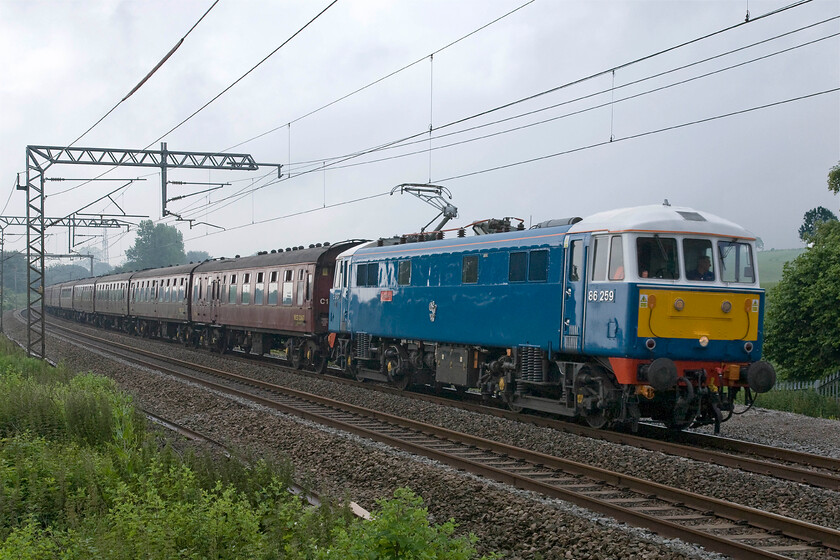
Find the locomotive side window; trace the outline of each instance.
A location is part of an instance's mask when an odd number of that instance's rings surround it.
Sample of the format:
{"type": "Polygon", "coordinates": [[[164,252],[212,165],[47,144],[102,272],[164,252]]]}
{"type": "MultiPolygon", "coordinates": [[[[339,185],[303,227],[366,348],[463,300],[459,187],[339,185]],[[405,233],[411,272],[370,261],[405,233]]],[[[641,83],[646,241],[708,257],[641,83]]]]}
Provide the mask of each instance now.
{"type": "Polygon", "coordinates": [[[570,265],[569,274],[569,281],[575,282],[580,280],[580,272],[583,265],[583,257],[582,240],[576,240],[571,243],[569,261],[570,265]]]}
{"type": "Polygon", "coordinates": [[[409,285],[411,278],[411,261],[409,260],[399,262],[398,267],[398,285],[409,285]]]}
{"type": "Polygon", "coordinates": [[[608,249],[608,237],[601,236],[594,239],[594,247],[593,266],[592,281],[602,281],[606,280],[608,249]]]}
{"type": "Polygon", "coordinates": [[[713,264],[712,251],[712,244],[710,240],[704,239],[683,239],[683,251],[684,265],[686,273],[686,278],[690,280],[709,281],[715,281],[715,269],[713,264]]]}
{"type": "Polygon", "coordinates": [[[478,255],[463,256],[462,269],[462,283],[466,284],[477,283],[478,275],[478,255]]]}
{"type": "Polygon", "coordinates": [[[278,271],[272,271],[270,275],[269,289],[268,294],[268,305],[277,305],[278,301],[278,281],[277,283],[278,271]]]}
{"type": "Polygon", "coordinates": [[[250,273],[245,273],[243,279],[242,288],[241,303],[244,305],[250,304],[250,273]]]}
{"type": "Polygon", "coordinates": [[[264,272],[258,272],[257,277],[254,295],[254,305],[263,305],[264,280],[264,272]]]}
{"type": "Polygon", "coordinates": [[[636,246],[638,265],[638,277],[643,278],[676,279],[680,277],[678,266],[677,243],[674,238],[664,238],[657,235],[653,237],[639,237],[636,241],[636,246]]]}
{"type": "Polygon", "coordinates": [[[623,280],[625,276],[623,262],[623,251],[622,238],[619,236],[615,236],[611,238],[609,264],[609,280],[623,280]]]}
{"type": "Polygon", "coordinates": [[[735,241],[719,241],[718,246],[720,270],[720,274],[721,280],[725,282],[744,283],[755,283],[755,270],[752,256],[752,252],[749,244],[735,241]]]}
{"type": "Polygon", "coordinates": [[[547,279],[549,256],[548,250],[536,250],[530,252],[528,268],[528,280],[532,282],[545,282],[547,279]]]}
{"type": "Polygon", "coordinates": [[[526,273],[527,253],[523,252],[510,252],[509,271],[509,282],[524,282],[526,279],[526,273]]]}
{"type": "Polygon", "coordinates": [[[371,263],[368,265],[367,286],[379,286],[379,263],[371,263]]]}
{"type": "Polygon", "coordinates": [[[236,274],[232,274],[230,278],[230,283],[228,295],[228,303],[233,304],[237,303],[236,302],[237,289],[236,282],[236,274]]]}

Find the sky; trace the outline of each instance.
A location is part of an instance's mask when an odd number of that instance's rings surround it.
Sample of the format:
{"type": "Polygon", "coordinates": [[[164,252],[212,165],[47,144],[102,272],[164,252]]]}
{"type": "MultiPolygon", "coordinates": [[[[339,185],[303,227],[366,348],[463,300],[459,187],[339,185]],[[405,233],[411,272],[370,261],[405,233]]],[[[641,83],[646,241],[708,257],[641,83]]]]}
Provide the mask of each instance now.
{"type": "MultiPolygon", "coordinates": [[[[195,185],[167,185],[169,198],[215,189],[169,202],[166,209],[190,221],[162,220],[183,232],[186,250],[206,251],[215,257],[357,238],[371,239],[418,231],[435,217],[438,210],[409,194],[388,195],[397,184],[430,182],[447,188],[460,214],[449,225],[464,225],[483,218],[512,216],[533,223],[630,206],[668,202],[709,212],[742,225],[763,240],[766,249],[803,247],[797,233],[805,212],[820,205],[840,214],[840,198],[826,189],[827,171],[840,161],[840,92],[840,56],[840,0],[815,0],[775,13],[795,0],[656,1],[492,0],[332,0],[312,1],[219,0],[191,32],[213,0],[0,0],[0,202],[3,216],[25,216],[26,193],[14,189],[17,174],[25,171],[27,145],[159,150],[161,140],[174,151],[249,153],[261,166],[258,171],[168,170],[168,179],[195,185]],[[154,75],[79,141],[73,142],[121,100],[186,35],[184,41],[154,75]],[[173,128],[242,77],[240,81],[177,129],[173,128]]],[[[45,216],[67,216],[125,184],[129,185],[83,211],[161,219],[161,177],[154,168],[53,165],[46,178],[80,179],[101,176],[111,181],[47,181],[45,216]]],[[[73,240],[64,228],[47,230],[46,252],[61,253],[107,248],[108,262],[121,265],[136,230],[78,230],[73,240]]],[[[25,249],[24,229],[6,229],[4,250],[25,249]]]]}

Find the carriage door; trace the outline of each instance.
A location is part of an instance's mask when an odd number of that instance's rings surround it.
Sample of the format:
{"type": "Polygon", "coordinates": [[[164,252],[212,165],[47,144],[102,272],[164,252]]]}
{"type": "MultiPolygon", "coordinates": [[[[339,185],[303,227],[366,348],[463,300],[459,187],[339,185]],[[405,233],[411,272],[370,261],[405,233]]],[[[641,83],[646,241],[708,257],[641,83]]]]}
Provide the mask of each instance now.
{"type": "Polygon", "coordinates": [[[336,267],[334,279],[334,285],[331,293],[329,327],[330,331],[337,332],[348,332],[349,296],[350,258],[336,260],[336,267]]]}
{"type": "Polygon", "coordinates": [[[565,352],[579,353],[582,348],[585,302],[586,294],[585,285],[586,257],[585,236],[566,236],[564,245],[566,252],[566,268],[564,272],[565,284],[564,289],[562,337],[561,346],[565,352]]]}
{"type": "Polygon", "coordinates": [[[215,275],[217,276],[211,280],[208,276],[207,297],[210,302],[210,319],[211,323],[217,323],[218,321],[221,294],[222,278],[220,275],[215,275]]]}

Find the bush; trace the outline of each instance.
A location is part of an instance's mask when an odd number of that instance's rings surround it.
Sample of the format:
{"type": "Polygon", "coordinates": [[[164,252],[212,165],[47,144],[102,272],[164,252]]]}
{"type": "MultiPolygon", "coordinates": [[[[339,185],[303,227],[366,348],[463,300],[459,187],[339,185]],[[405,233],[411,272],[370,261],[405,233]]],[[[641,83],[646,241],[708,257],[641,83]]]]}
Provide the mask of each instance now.
{"type": "Polygon", "coordinates": [[[352,558],[463,559],[475,557],[474,536],[453,538],[454,522],[431,527],[421,500],[408,490],[398,490],[393,501],[380,501],[380,511],[370,524],[353,518],[348,509],[325,504],[315,509],[287,491],[291,466],[252,459],[247,462],[192,453],[177,453],[168,445],[161,447],[135,411],[130,398],[118,392],[111,380],[89,374],[72,376],[62,369],[54,370],[18,354],[0,357],[0,487],[0,559],[124,560],[138,558],[230,559],[241,558],[269,559],[352,558]]]}
{"type": "Polygon", "coordinates": [[[364,524],[359,523],[338,530],[336,540],[332,548],[320,554],[320,559],[377,559],[436,560],[465,560],[476,557],[475,536],[453,537],[455,524],[452,519],[441,525],[430,526],[427,513],[421,498],[408,489],[402,488],[395,491],[394,499],[378,501],[379,511],[374,513],[371,521],[364,524]]]}

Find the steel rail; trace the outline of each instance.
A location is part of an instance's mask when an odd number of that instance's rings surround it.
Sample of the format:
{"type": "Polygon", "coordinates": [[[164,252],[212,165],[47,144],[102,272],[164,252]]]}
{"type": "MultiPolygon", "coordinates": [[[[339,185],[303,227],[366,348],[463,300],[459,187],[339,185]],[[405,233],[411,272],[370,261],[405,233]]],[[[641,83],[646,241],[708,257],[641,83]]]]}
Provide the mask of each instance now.
{"type": "Polygon", "coordinates": [[[248,399],[268,407],[309,419],[318,423],[379,441],[410,452],[420,454],[501,482],[566,500],[582,506],[652,530],[663,535],[683,538],[688,534],[697,542],[720,552],[742,558],[785,558],[776,553],[639,512],[502,469],[487,465],[360,426],[317,412],[258,396],[162,366],[162,362],[216,376],[224,377],[257,388],[282,394],[314,404],[379,421],[468,446],[489,450],[500,455],[606,482],[614,486],[625,487],[642,494],[649,494],[667,502],[684,505],[740,523],[746,523],[774,534],[780,533],[798,540],[840,550],[840,531],[708,497],[701,496],[657,483],[544,454],[410,420],[219,370],[164,356],[126,345],[71,331],[73,335],[100,341],[109,347],[108,351],[120,355],[111,348],[117,347],[123,352],[149,357],[151,362],[128,356],[131,360],[156,369],[162,369],[174,375],[229,394],[248,399]]]}

